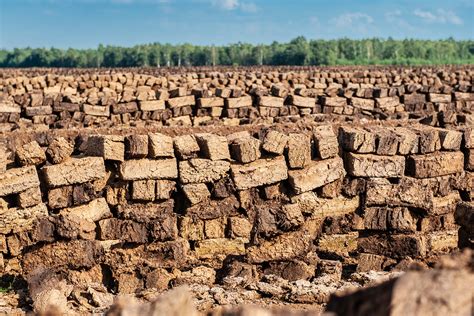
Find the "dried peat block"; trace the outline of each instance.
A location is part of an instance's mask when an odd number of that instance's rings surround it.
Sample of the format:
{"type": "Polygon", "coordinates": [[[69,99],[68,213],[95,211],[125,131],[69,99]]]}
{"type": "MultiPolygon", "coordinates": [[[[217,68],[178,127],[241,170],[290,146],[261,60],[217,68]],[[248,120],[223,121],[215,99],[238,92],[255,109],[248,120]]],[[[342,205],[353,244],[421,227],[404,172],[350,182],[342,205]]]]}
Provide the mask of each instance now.
{"type": "Polygon", "coordinates": [[[374,153],[376,148],[376,138],[374,134],[362,129],[349,127],[341,127],[339,130],[339,138],[341,146],[344,150],[353,152],[362,153],[374,153]]]}
{"type": "Polygon", "coordinates": [[[328,97],[326,96],[322,98],[322,104],[323,106],[338,107],[346,107],[347,105],[347,99],[343,97],[328,97]]]}
{"type": "Polygon", "coordinates": [[[313,131],[313,137],[314,143],[318,156],[323,159],[334,157],[338,154],[339,150],[339,145],[336,134],[335,134],[333,129],[331,125],[320,126],[316,127],[313,131]]]}
{"type": "Polygon", "coordinates": [[[32,141],[32,142],[25,144],[17,149],[16,154],[16,159],[20,165],[24,166],[31,165],[39,165],[46,161],[46,156],[44,151],[39,145],[36,141],[32,141]]]}
{"type": "Polygon", "coordinates": [[[284,180],[288,178],[288,172],[286,162],[284,156],[278,156],[271,159],[260,159],[247,164],[239,164],[235,163],[230,166],[231,174],[234,181],[235,185],[238,190],[246,190],[251,188],[274,183],[284,180]]]}
{"type": "Polygon", "coordinates": [[[364,228],[367,230],[393,230],[401,232],[415,232],[417,228],[417,222],[408,209],[403,207],[369,207],[365,209],[363,214],[364,228]]]}
{"type": "Polygon", "coordinates": [[[230,160],[230,155],[228,143],[226,137],[212,134],[196,134],[195,137],[198,144],[204,157],[205,158],[213,160],[230,160]]]}
{"type": "Polygon", "coordinates": [[[361,177],[380,177],[384,178],[399,177],[403,176],[405,171],[405,158],[401,156],[382,156],[370,154],[365,154],[347,153],[345,157],[345,163],[348,174],[352,176],[361,177]]]}
{"type": "Polygon", "coordinates": [[[148,154],[150,158],[172,158],[175,156],[173,144],[173,138],[169,136],[162,134],[158,133],[148,134],[148,143],[149,147],[148,150],[148,154]]]}
{"type": "Polygon", "coordinates": [[[260,158],[261,154],[260,148],[261,144],[260,140],[250,136],[241,136],[243,137],[238,137],[232,140],[230,144],[230,149],[231,157],[236,160],[242,163],[249,163],[254,161],[260,158]]]}
{"type": "Polygon", "coordinates": [[[455,130],[439,129],[439,135],[441,143],[441,148],[444,150],[449,150],[456,151],[460,150],[463,135],[462,132],[456,131],[455,130]]]}
{"type": "Polygon", "coordinates": [[[267,152],[279,155],[282,155],[287,145],[289,137],[283,133],[280,132],[275,130],[271,130],[265,135],[262,146],[263,150],[267,151],[267,152]]]}
{"type": "Polygon", "coordinates": [[[472,149],[474,149],[474,129],[472,128],[465,128],[463,132],[463,138],[465,146],[465,148],[472,149]]]}
{"type": "Polygon", "coordinates": [[[474,282],[474,274],[466,270],[453,270],[445,269],[441,270],[409,271],[399,277],[375,286],[364,288],[352,293],[332,295],[327,307],[327,311],[332,314],[361,316],[366,315],[384,315],[401,316],[413,314],[424,315],[471,315],[473,307],[472,296],[473,295],[472,286],[474,282]],[[438,302],[446,302],[442,304],[438,302]]]}
{"type": "Polygon", "coordinates": [[[50,162],[54,164],[58,164],[66,160],[70,157],[73,152],[74,148],[73,144],[68,141],[62,137],[58,137],[53,140],[48,147],[46,151],[46,154],[50,162]]]}
{"type": "Polygon", "coordinates": [[[136,159],[145,158],[148,154],[148,135],[130,135],[125,138],[125,155],[127,159],[136,159]]]}
{"type": "Polygon", "coordinates": [[[209,259],[214,258],[217,256],[226,257],[229,255],[244,255],[246,250],[245,247],[245,239],[241,238],[232,239],[222,238],[216,238],[214,239],[209,239],[198,241],[196,243],[194,252],[197,257],[201,259],[209,259]]]}
{"type": "Polygon", "coordinates": [[[83,158],[72,158],[60,164],[54,165],[46,166],[41,169],[44,175],[46,183],[50,187],[55,187],[83,183],[103,178],[106,176],[104,161],[102,157],[85,157],[83,158]]]}
{"type": "Polygon", "coordinates": [[[426,235],[428,252],[431,254],[440,254],[449,252],[458,249],[458,229],[453,230],[435,231],[427,233],[426,235]]]}
{"type": "Polygon", "coordinates": [[[48,210],[46,204],[41,203],[34,206],[26,208],[11,208],[1,211],[0,216],[0,234],[6,235],[12,233],[17,233],[30,230],[32,229],[35,222],[38,218],[48,216],[48,210]]]}
{"type": "Polygon", "coordinates": [[[87,104],[84,104],[83,107],[83,112],[88,115],[102,117],[109,117],[110,115],[110,107],[108,106],[99,106],[87,104]]]}
{"type": "Polygon", "coordinates": [[[202,108],[219,107],[223,107],[224,105],[224,99],[220,97],[211,97],[207,98],[199,98],[197,101],[198,106],[202,108]]]}
{"type": "Polygon", "coordinates": [[[177,160],[173,158],[169,158],[167,159],[161,159],[157,160],[147,159],[143,159],[127,160],[121,163],[119,172],[122,180],[143,180],[152,179],[156,180],[163,179],[176,179],[178,176],[177,160]]]}
{"type": "Polygon", "coordinates": [[[445,94],[429,93],[428,96],[428,100],[429,102],[438,103],[450,103],[452,99],[452,98],[451,94],[445,94]]]}
{"type": "Polygon", "coordinates": [[[95,222],[105,218],[109,218],[113,216],[105,199],[106,198],[99,198],[94,200],[93,200],[86,204],[74,207],[64,209],[60,210],[59,214],[65,216],[65,217],[72,216],[88,221],[95,222]]]}
{"type": "Polygon", "coordinates": [[[186,106],[191,106],[195,105],[195,99],[193,95],[189,95],[191,96],[183,96],[171,98],[166,101],[168,105],[170,108],[174,108],[186,106]]]}
{"type": "Polygon", "coordinates": [[[230,168],[230,162],[226,161],[219,160],[215,161],[209,159],[197,158],[187,160],[179,162],[179,179],[182,184],[195,183],[206,183],[215,181],[220,179],[226,175],[230,168]]]}
{"type": "Polygon", "coordinates": [[[166,106],[165,104],[165,100],[153,100],[151,101],[139,101],[139,107],[141,111],[148,111],[153,112],[151,111],[165,110],[166,106]]]}
{"type": "Polygon", "coordinates": [[[402,177],[398,184],[392,184],[386,180],[380,179],[368,181],[366,189],[366,197],[365,202],[367,206],[390,206],[394,207],[399,206],[418,208],[423,209],[430,215],[439,215],[453,212],[456,205],[460,200],[460,196],[458,191],[451,191],[446,193],[442,196],[434,196],[434,191],[440,180],[433,178],[434,181],[430,183],[425,180],[407,177],[402,177]]]}
{"type": "Polygon", "coordinates": [[[417,178],[428,178],[464,172],[464,156],[462,152],[435,152],[424,155],[416,155],[407,157],[407,175],[417,178]]]}
{"type": "Polygon", "coordinates": [[[418,153],[419,149],[419,136],[413,131],[407,128],[398,127],[396,128],[391,128],[389,129],[392,133],[396,135],[398,139],[398,147],[397,154],[402,155],[414,154],[418,153]]]}
{"type": "Polygon", "coordinates": [[[351,104],[353,107],[368,111],[373,111],[375,106],[375,102],[373,99],[369,99],[353,97],[353,98],[350,99],[351,104]]]}
{"type": "Polygon", "coordinates": [[[192,183],[191,184],[187,184],[182,186],[182,189],[185,196],[190,204],[193,205],[197,204],[206,200],[210,198],[210,193],[205,183],[192,183]]]}
{"type": "Polygon", "coordinates": [[[132,113],[138,111],[138,106],[136,102],[127,102],[125,103],[121,103],[113,104],[112,107],[112,112],[113,114],[117,114],[132,113]]]}
{"type": "Polygon", "coordinates": [[[225,100],[225,104],[226,108],[232,109],[234,108],[251,107],[253,103],[252,98],[251,96],[241,96],[243,97],[231,98],[226,98],[225,100]]]}
{"type": "Polygon", "coordinates": [[[41,191],[39,185],[38,187],[34,187],[21,192],[17,195],[17,205],[21,208],[25,208],[34,206],[38,204],[42,203],[42,196],[41,191]]]}
{"type": "Polygon", "coordinates": [[[310,138],[306,135],[301,133],[290,133],[289,135],[287,149],[287,155],[289,168],[296,169],[300,169],[310,164],[311,160],[311,142],[310,138]]]}
{"type": "Polygon", "coordinates": [[[311,108],[315,107],[315,104],[316,102],[315,98],[299,96],[300,95],[290,95],[289,98],[291,104],[300,107],[307,108],[311,108]]]}
{"type": "Polygon", "coordinates": [[[348,198],[341,196],[334,198],[319,198],[315,192],[306,192],[292,197],[291,201],[299,205],[301,211],[305,214],[311,214],[313,217],[324,218],[329,216],[334,217],[352,213],[356,211],[360,206],[360,200],[358,195],[353,198],[348,198]]]}
{"type": "Polygon", "coordinates": [[[359,237],[358,242],[358,251],[363,253],[380,254],[393,258],[397,258],[401,259],[407,256],[414,258],[422,257],[426,255],[428,248],[426,237],[418,232],[411,234],[381,234],[383,235],[376,234],[367,236],[359,237]]]}
{"type": "Polygon", "coordinates": [[[21,113],[21,107],[13,103],[0,102],[0,113],[21,113]]]}
{"type": "Polygon", "coordinates": [[[249,246],[246,253],[247,259],[250,263],[260,263],[279,260],[288,260],[296,258],[306,253],[313,243],[322,223],[322,219],[309,218],[304,223],[302,227],[297,231],[282,234],[275,237],[270,240],[264,240],[257,246],[249,246]]]}
{"type": "Polygon", "coordinates": [[[25,167],[9,169],[4,172],[0,172],[0,197],[12,194],[16,194],[31,188],[38,187],[40,183],[36,169],[34,166],[27,166],[25,167]]]}
{"type": "Polygon", "coordinates": [[[317,250],[320,252],[337,254],[343,256],[348,256],[350,252],[354,252],[357,250],[357,246],[358,232],[352,232],[344,234],[324,234],[318,239],[317,244],[317,250]]]}
{"type": "Polygon", "coordinates": [[[281,98],[272,96],[260,96],[258,99],[258,104],[259,106],[268,107],[277,107],[275,108],[283,107],[284,99],[285,98],[281,98]]]}
{"type": "Polygon", "coordinates": [[[103,157],[104,160],[124,161],[125,146],[124,141],[124,137],[117,135],[92,135],[88,137],[85,153],[90,156],[103,157]]]}
{"type": "Polygon", "coordinates": [[[199,153],[200,149],[199,145],[194,135],[185,135],[179,136],[173,139],[174,148],[179,159],[184,160],[197,157],[198,153],[199,153]]]}
{"type": "Polygon", "coordinates": [[[345,172],[342,159],[338,157],[328,159],[319,161],[311,161],[308,166],[302,169],[288,171],[288,176],[289,182],[296,194],[298,194],[315,189],[343,177],[345,172]]]}
{"type": "Polygon", "coordinates": [[[122,205],[117,205],[117,213],[118,217],[124,219],[129,219],[138,222],[142,223],[146,223],[150,221],[157,221],[157,220],[169,218],[173,219],[173,214],[174,200],[170,199],[159,203],[130,203],[122,205]]]}
{"type": "Polygon", "coordinates": [[[97,264],[100,257],[104,254],[104,250],[100,242],[95,240],[74,240],[70,241],[60,241],[50,244],[46,244],[31,251],[26,253],[23,260],[23,272],[27,275],[37,269],[52,269],[61,268],[78,269],[91,268],[97,264]]]}

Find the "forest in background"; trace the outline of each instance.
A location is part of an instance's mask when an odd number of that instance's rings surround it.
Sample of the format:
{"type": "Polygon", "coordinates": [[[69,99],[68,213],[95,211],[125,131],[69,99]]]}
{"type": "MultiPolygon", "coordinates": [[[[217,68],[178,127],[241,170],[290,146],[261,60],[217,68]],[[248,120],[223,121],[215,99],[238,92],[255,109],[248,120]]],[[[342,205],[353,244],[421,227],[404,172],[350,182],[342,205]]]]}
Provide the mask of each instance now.
{"type": "Polygon", "coordinates": [[[186,44],[173,45],[156,43],[127,47],[109,46],[99,45],[97,49],[81,49],[33,48],[16,48],[12,50],[0,49],[0,67],[131,67],[196,66],[233,65],[239,66],[260,65],[410,65],[474,64],[474,40],[456,40],[452,38],[441,40],[423,40],[413,39],[395,40],[391,38],[385,39],[376,38],[355,40],[345,38],[332,40],[308,40],[304,37],[298,37],[287,43],[274,42],[268,45],[262,44],[258,45],[239,43],[220,46],[209,46],[186,44]]]}

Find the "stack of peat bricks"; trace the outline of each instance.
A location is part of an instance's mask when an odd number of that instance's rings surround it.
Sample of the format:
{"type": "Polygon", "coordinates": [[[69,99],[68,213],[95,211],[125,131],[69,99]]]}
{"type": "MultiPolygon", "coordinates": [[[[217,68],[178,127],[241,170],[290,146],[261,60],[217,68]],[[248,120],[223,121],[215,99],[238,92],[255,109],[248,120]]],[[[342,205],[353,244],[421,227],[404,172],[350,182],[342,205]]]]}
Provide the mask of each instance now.
{"type": "Polygon", "coordinates": [[[408,269],[433,267],[441,255],[455,252],[462,248],[474,248],[474,131],[472,121],[474,68],[460,68],[453,72],[442,69],[394,69],[369,71],[298,69],[286,72],[249,70],[171,74],[154,77],[138,73],[94,74],[92,70],[79,70],[74,74],[42,75],[4,71],[0,84],[3,90],[0,112],[3,129],[0,142],[0,267],[3,282],[14,280],[28,294],[17,302],[25,310],[44,311],[46,305],[54,302],[61,311],[98,312],[110,307],[116,294],[132,294],[146,301],[174,287],[189,285],[198,309],[204,311],[223,305],[285,303],[308,306],[326,303],[332,293],[362,286],[377,278],[396,275],[408,269]]]}
{"type": "Polygon", "coordinates": [[[173,72],[129,70],[78,70],[60,71],[47,74],[33,70],[4,70],[0,77],[0,130],[9,130],[24,126],[28,127],[73,128],[88,126],[114,126],[121,125],[144,126],[172,126],[231,125],[296,121],[303,117],[315,120],[352,120],[364,117],[370,119],[419,119],[432,126],[448,126],[472,121],[472,113],[474,101],[472,86],[474,68],[468,66],[444,68],[384,68],[362,69],[355,68],[327,69],[306,68],[266,69],[196,69],[197,72],[173,72]]]}

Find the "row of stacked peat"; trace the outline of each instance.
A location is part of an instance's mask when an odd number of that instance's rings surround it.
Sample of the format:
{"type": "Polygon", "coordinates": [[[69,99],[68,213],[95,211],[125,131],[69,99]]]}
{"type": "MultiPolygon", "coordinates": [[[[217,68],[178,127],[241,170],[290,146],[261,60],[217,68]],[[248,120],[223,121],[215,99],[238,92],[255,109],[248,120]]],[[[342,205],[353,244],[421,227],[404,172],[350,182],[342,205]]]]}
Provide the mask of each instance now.
{"type": "Polygon", "coordinates": [[[361,116],[380,119],[395,118],[424,118],[429,125],[449,126],[473,121],[470,116],[474,103],[474,95],[471,82],[473,77],[470,72],[450,77],[432,73],[420,77],[396,76],[391,81],[380,78],[370,78],[366,81],[345,77],[336,72],[330,76],[325,76],[321,73],[265,73],[257,75],[236,72],[227,74],[193,74],[156,77],[138,74],[91,75],[73,76],[42,76],[30,78],[23,77],[0,79],[0,122],[5,130],[15,125],[46,125],[53,128],[67,128],[87,126],[108,126],[124,124],[145,125],[196,126],[214,124],[236,125],[249,123],[290,121],[302,117],[316,118],[320,113],[341,116],[361,116]]]}
{"type": "Polygon", "coordinates": [[[43,138],[23,145],[0,164],[0,266],[4,274],[28,275],[43,270],[62,271],[73,284],[103,281],[111,291],[126,293],[145,288],[164,289],[173,284],[222,282],[226,277],[257,278],[266,274],[275,274],[289,280],[310,279],[325,271],[355,271],[402,269],[414,260],[430,264],[437,254],[447,252],[461,246],[472,246],[472,231],[474,179],[474,134],[469,130],[446,130],[418,125],[407,127],[336,127],[325,125],[310,130],[288,133],[272,129],[262,129],[253,135],[246,131],[228,135],[200,134],[171,137],[161,134],[120,136],[114,135],[96,135],[73,140],[60,137],[43,138]]]}

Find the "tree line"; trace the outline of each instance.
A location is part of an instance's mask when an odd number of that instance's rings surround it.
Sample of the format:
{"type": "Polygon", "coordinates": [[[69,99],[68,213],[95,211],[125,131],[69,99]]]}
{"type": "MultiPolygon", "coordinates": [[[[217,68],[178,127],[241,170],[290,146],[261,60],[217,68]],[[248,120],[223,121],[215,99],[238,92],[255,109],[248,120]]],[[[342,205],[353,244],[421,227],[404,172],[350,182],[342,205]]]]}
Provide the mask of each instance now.
{"type": "Polygon", "coordinates": [[[245,43],[238,43],[221,46],[208,46],[185,44],[176,45],[155,43],[128,47],[98,45],[98,49],[16,48],[12,50],[0,49],[0,67],[131,67],[196,66],[234,65],[238,66],[259,65],[368,65],[376,64],[390,65],[463,64],[474,64],[474,40],[455,40],[451,38],[440,40],[428,40],[408,39],[400,40],[375,38],[356,40],[346,38],[331,40],[308,40],[304,37],[300,36],[287,43],[274,42],[268,45],[256,45],[245,43]]]}

